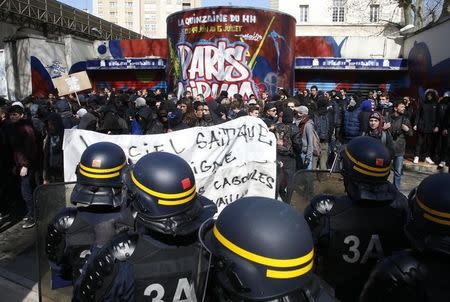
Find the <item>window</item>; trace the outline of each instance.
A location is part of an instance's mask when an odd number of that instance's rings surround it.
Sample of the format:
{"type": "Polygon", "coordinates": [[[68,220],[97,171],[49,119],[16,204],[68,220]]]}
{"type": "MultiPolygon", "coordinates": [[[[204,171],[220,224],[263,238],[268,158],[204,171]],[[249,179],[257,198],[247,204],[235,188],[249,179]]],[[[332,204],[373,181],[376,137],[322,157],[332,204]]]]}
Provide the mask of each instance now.
{"type": "Polygon", "coordinates": [[[308,22],[308,15],[309,5],[301,5],[299,6],[300,10],[300,15],[298,21],[299,22],[308,22]]]}
{"type": "Polygon", "coordinates": [[[146,13],[144,16],[144,20],[146,23],[151,22],[156,22],[157,16],[156,14],[152,13],[146,13]]]}
{"type": "Polygon", "coordinates": [[[332,22],[344,22],[345,18],[345,13],[344,0],[333,0],[332,17],[332,22]]]}
{"type": "Polygon", "coordinates": [[[370,5],[370,22],[375,23],[375,22],[379,22],[380,9],[380,5],[370,5]]]}
{"type": "Polygon", "coordinates": [[[126,15],[127,13],[127,17],[133,17],[133,12],[127,12],[126,15]]]}
{"type": "Polygon", "coordinates": [[[130,21],[126,22],[126,28],[132,29],[131,28],[133,27],[133,22],[128,22],[130,21]]]}
{"type": "Polygon", "coordinates": [[[150,31],[151,31],[155,32],[156,30],[156,24],[150,24],[150,31]]]}
{"type": "Polygon", "coordinates": [[[116,7],[116,4],[118,3],[111,1],[109,3],[110,8],[111,7],[116,7]]]}
{"type": "Polygon", "coordinates": [[[111,15],[109,16],[113,17],[117,16],[117,12],[113,11],[112,11],[108,13],[111,15]]]}
{"type": "Polygon", "coordinates": [[[144,12],[153,11],[157,10],[156,9],[156,4],[144,4],[144,12]]]}

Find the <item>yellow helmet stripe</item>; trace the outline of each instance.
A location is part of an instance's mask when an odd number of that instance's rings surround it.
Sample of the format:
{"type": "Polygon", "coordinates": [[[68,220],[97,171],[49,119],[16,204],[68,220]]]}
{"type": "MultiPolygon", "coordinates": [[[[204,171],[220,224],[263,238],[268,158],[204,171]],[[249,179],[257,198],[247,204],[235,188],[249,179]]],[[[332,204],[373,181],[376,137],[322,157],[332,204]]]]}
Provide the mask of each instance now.
{"type": "Polygon", "coordinates": [[[423,214],[423,215],[425,219],[426,219],[433,222],[444,225],[450,226],[450,221],[437,218],[426,213],[423,214]]]}
{"type": "Polygon", "coordinates": [[[134,184],[140,189],[148,194],[152,195],[158,198],[167,199],[175,199],[184,198],[190,195],[196,190],[196,186],[195,185],[190,189],[184,192],[178,193],[164,193],[155,191],[150,189],[146,187],[138,181],[135,177],[133,172],[131,172],[131,178],[134,184]]]}
{"type": "Polygon", "coordinates": [[[449,218],[450,220],[450,213],[443,212],[432,209],[428,207],[420,201],[420,200],[417,195],[416,197],[416,201],[419,206],[426,212],[430,213],[430,214],[444,218],[449,218]]]}
{"type": "Polygon", "coordinates": [[[348,158],[355,164],[370,171],[378,172],[382,172],[389,171],[390,169],[390,164],[388,167],[380,168],[372,167],[357,160],[349,153],[348,148],[344,148],[345,152],[348,158]]]}
{"type": "Polygon", "coordinates": [[[166,200],[160,199],[158,200],[158,204],[164,205],[167,206],[175,206],[179,205],[184,204],[192,200],[196,196],[195,192],[190,196],[189,196],[186,198],[178,200],[166,200]]]}
{"type": "Polygon", "coordinates": [[[124,162],[124,163],[116,167],[107,169],[92,168],[84,166],[82,163],[79,164],[81,169],[82,169],[88,172],[97,173],[109,173],[118,171],[122,169],[126,164],[126,162],[124,162]]]}
{"type": "Polygon", "coordinates": [[[382,173],[370,172],[362,169],[356,166],[353,166],[353,169],[361,173],[369,176],[378,177],[384,177],[388,175],[390,171],[389,171],[382,173]]]}
{"type": "Polygon", "coordinates": [[[311,261],[308,265],[299,269],[287,271],[281,271],[268,269],[266,272],[266,277],[270,278],[279,279],[288,279],[297,277],[305,274],[311,270],[313,266],[314,261],[311,261]]]}
{"type": "Polygon", "coordinates": [[[231,242],[222,235],[218,230],[216,225],[214,225],[213,232],[214,235],[219,242],[231,251],[240,256],[246,259],[256,263],[272,267],[276,267],[283,268],[299,266],[307,263],[313,258],[314,254],[314,249],[304,256],[298,258],[288,259],[276,259],[258,255],[256,254],[241,248],[231,242]]]}
{"type": "Polygon", "coordinates": [[[81,169],[79,169],[79,172],[83,175],[90,178],[99,179],[107,179],[117,177],[120,175],[120,172],[113,173],[109,174],[93,174],[86,172],[81,169]]]}

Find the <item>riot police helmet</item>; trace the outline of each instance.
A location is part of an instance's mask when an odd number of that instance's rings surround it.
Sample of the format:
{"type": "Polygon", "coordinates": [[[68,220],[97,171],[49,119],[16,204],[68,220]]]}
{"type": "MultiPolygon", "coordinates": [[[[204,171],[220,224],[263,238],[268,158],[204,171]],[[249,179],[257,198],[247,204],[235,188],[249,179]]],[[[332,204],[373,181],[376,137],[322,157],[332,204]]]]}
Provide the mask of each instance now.
{"type": "Polygon", "coordinates": [[[396,198],[397,192],[396,188],[386,180],[390,174],[391,162],[391,156],[389,151],[380,140],[367,136],[362,136],[353,139],[347,144],[341,152],[342,164],[342,172],[344,180],[344,186],[349,197],[354,200],[390,201],[396,198]]]}
{"type": "Polygon", "coordinates": [[[428,250],[441,252],[450,255],[450,174],[438,173],[429,176],[422,181],[417,188],[413,189],[409,195],[409,204],[411,212],[407,223],[405,227],[406,234],[412,245],[416,250],[423,251],[428,250]]]}
{"type": "Polygon", "coordinates": [[[389,151],[381,141],[375,138],[367,136],[361,136],[351,140],[345,147],[342,152],[343,170],[344,178],[351,178],[352,180],[373,183],[383,182],[387,179],[390,173],[390,169],[391,157],[389,151]]]}
{"type": "Polygon", "coordinates": [[[213,216],[217,209],[216,205],[212,201],[197,193],[196,183],[192,169],[186,161],[177,155],[165,152],[154,152],[145,155],[136,162],[130,174],[129,184],[133,208],[137,213],[136,221],[148,229],[164,234],[173,235],[187,235],[196,232],[203,222],[213,216]]]}
{"type": "Polygon", "coordinates": [[[204,223],[199,231],[200,242],[211,255],[213,271],[212,279],[215,283],[211,286],[218,287],[231,301],[302,301],[304,293],[313,278],[313,270],[314,252],[311,232],[302,214],[289,205],[271,198],[259,197],[245,197],[235,201],[224,208],[215,221],[211,220],[204,223]]]}
{"type": "Polygon", "coordinates": [[[126,196],[124,196],[124,180],[128,170],[127,159],[125,154],[121,147],[111,142],[98,142],[87,147],[82,154],[80,161],[76,169],[76,173],[77,181],[71,196],[71,203],[81,205],[110,205],[116,207],[123,203],[126,196]]]}

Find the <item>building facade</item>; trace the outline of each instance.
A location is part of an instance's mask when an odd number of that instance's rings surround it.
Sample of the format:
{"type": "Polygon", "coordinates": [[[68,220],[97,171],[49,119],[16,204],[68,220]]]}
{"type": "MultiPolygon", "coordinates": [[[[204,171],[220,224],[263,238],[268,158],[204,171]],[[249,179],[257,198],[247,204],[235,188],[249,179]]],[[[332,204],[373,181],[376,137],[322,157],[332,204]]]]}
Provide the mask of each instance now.
{"type": "Polygon", "coordinates": [[[398,2],[393,0],[323,0],[319,1],[313,0],[295,0],[289,1],[277,0],[270,0],[270,7],[293,15],[297,21],[296,36],[387,36],[398,31],[402,28],[402,9],[398,6],[398,2]]]}
{"type": "Polygon", "coordinates": [[[171,14],[177,11],[198,7],[200,6],[201,0],[93,0],[93,14],[108,21],[139,33],[143,36],[150,38],[166,38],[166,17],[171,14]]]}

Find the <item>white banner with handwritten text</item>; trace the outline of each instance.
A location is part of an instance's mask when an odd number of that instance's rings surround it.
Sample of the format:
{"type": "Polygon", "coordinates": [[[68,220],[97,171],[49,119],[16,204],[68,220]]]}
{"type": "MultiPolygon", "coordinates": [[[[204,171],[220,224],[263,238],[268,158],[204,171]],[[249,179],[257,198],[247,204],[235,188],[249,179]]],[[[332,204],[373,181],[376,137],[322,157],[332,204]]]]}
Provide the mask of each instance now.
{"type": "Polygon", "coordinates": [[[65,131],[63,148],[64,152],[64,171],[65,181],[76,181],[75,170],[82,153],[88,145],[102,141],[112,142],[122,147],[126,155],[133,163],[146,154],[152,152],[163,151],[179,155],[189,163],[193,169],[197,184],[198,192],[217,203],[220,212],[226,205],[243,196],[257,196],[274,197],[276,184],[276,144],[275,137],[267,128],[264,122],[260,119],[248,116],[239,118],[219,125],[208,127],[197,127],[164,134],[150,135],[107,135],[91,131],[70,129],[65,131]]]}

